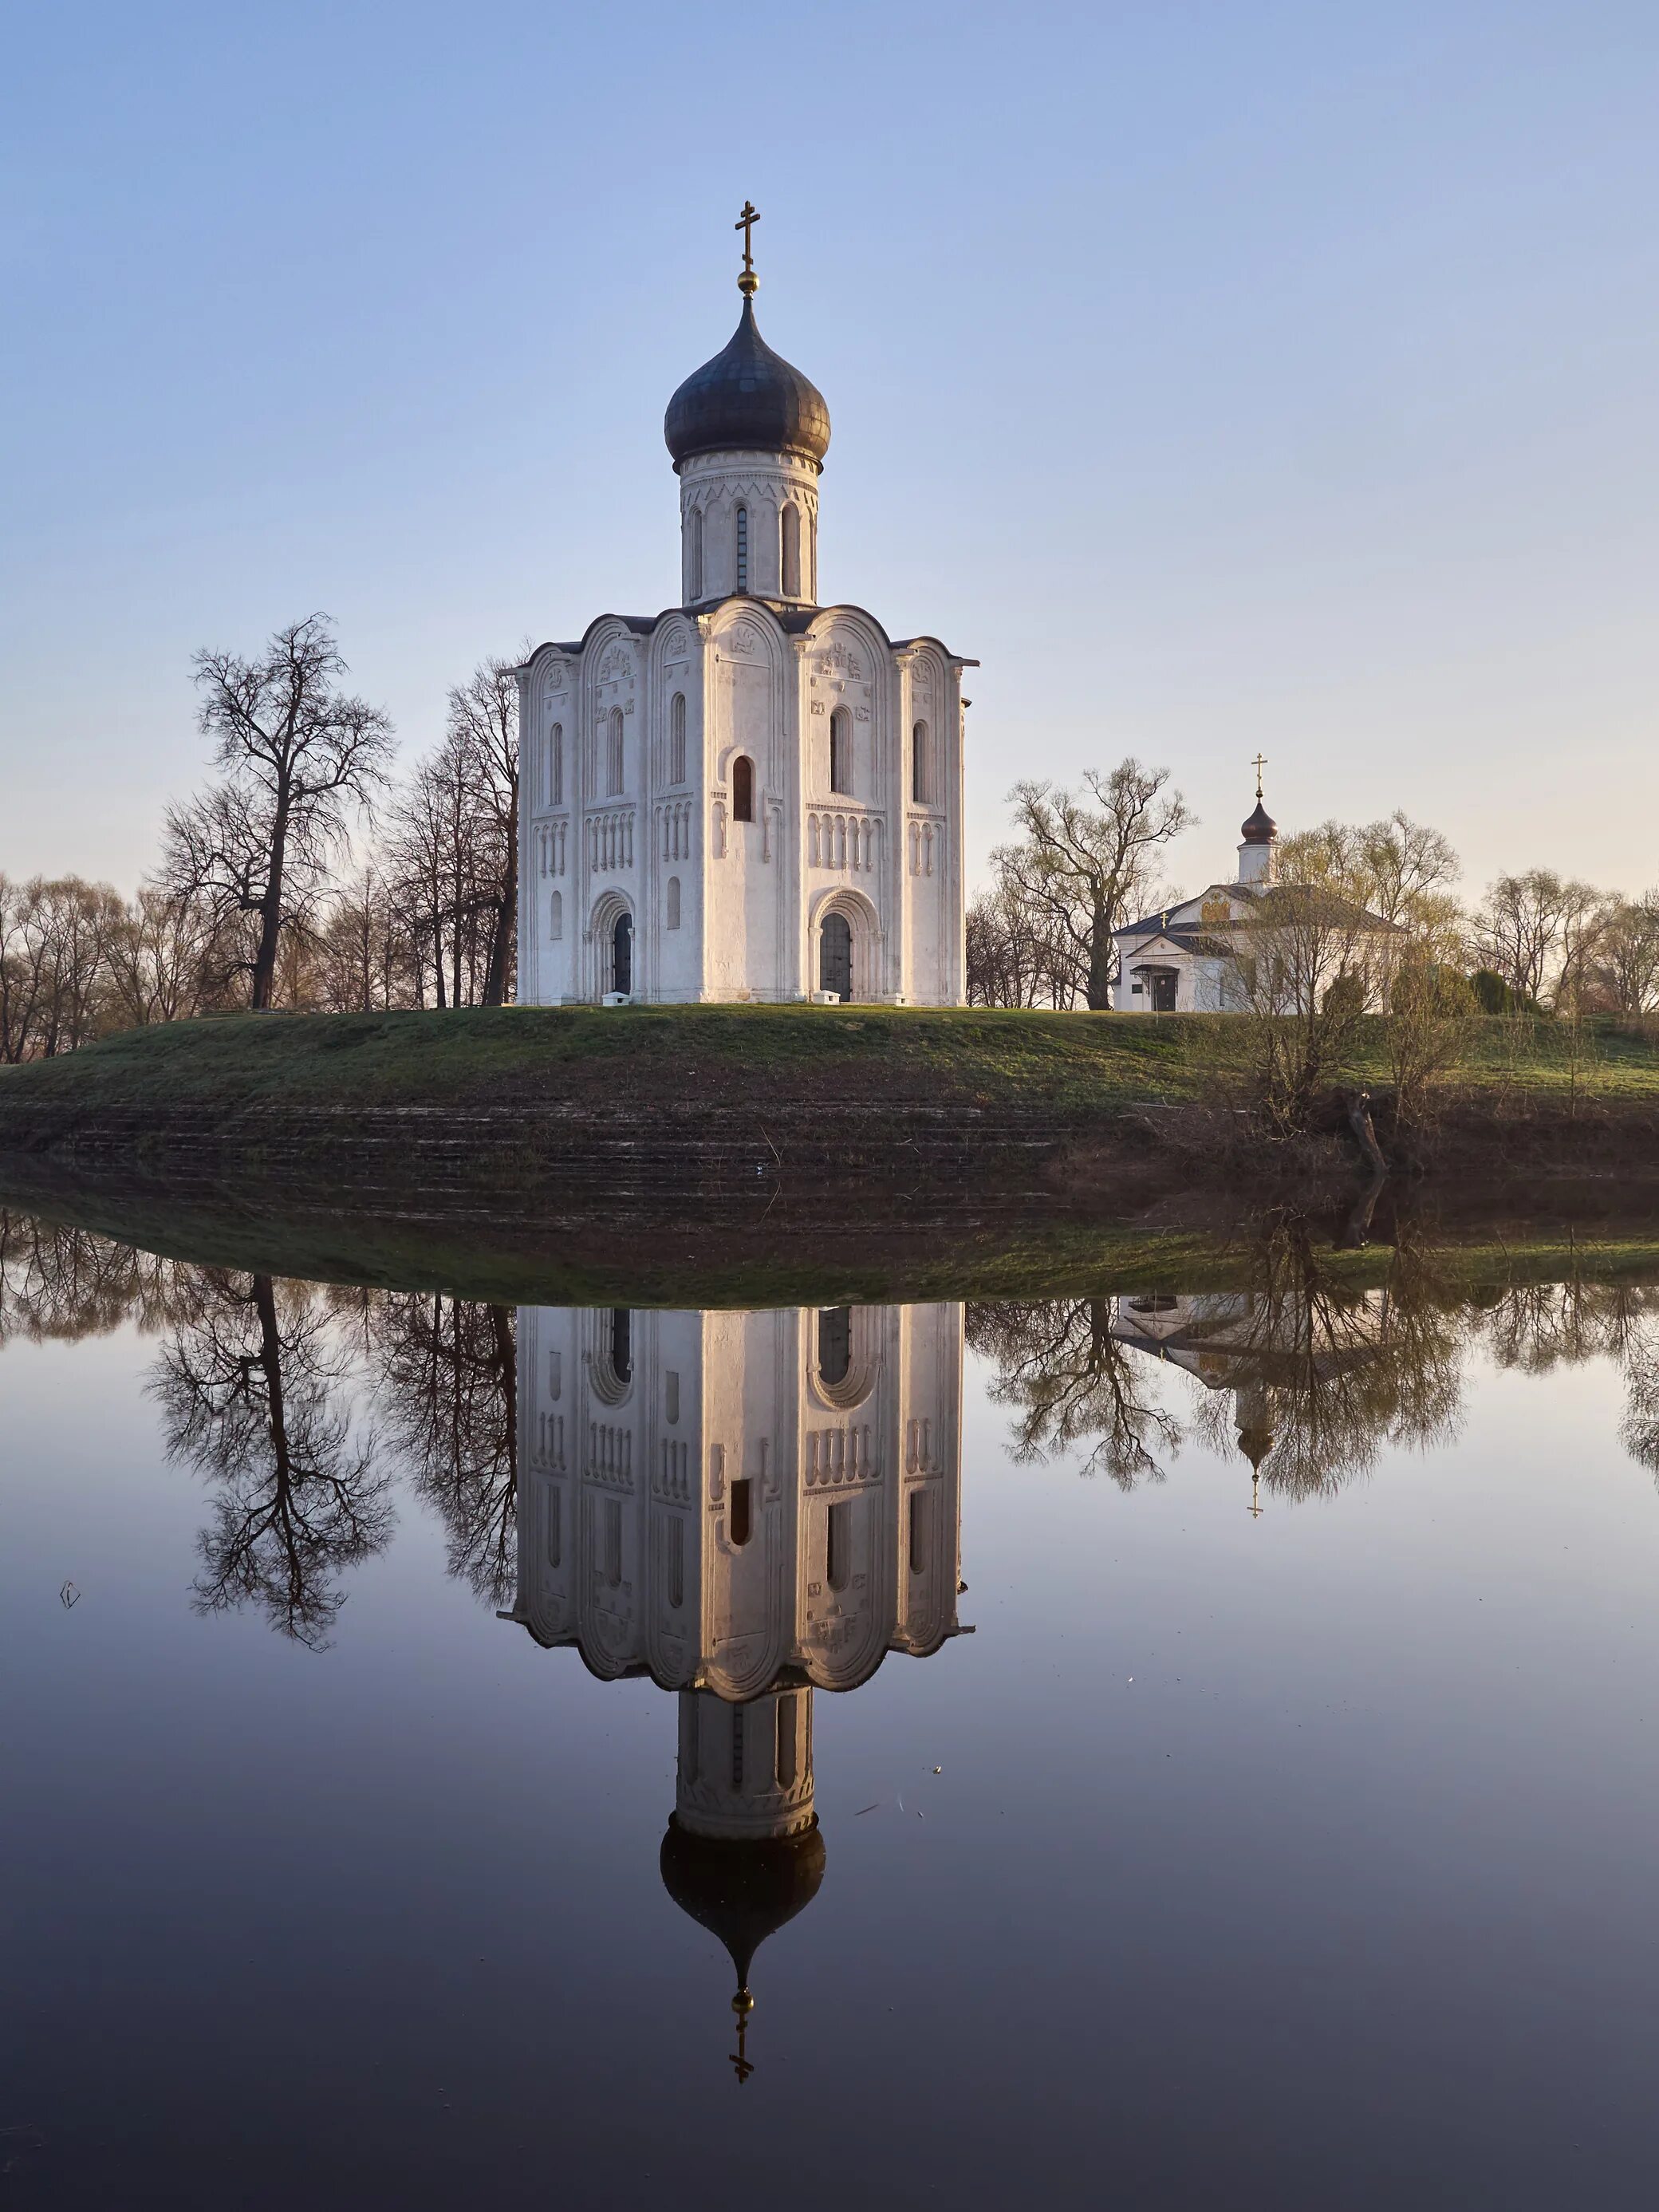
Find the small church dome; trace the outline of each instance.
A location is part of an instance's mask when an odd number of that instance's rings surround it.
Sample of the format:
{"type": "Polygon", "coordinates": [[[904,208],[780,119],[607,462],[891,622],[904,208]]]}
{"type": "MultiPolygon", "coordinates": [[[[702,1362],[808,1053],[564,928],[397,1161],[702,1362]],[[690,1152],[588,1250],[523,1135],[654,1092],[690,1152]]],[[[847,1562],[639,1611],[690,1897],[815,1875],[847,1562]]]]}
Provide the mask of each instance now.
{"type": "Polygon", "coordinates": [[[798,454],[821,465],[830,440],[830,426],[826,404],[812,382],[768,346],[757,331],[751,297],[745,296],[738,326],[725,348],[681,384],[669,403],[665,419],[665,440],[677,467],[696,454],[726,449],[798,454]]]}
{"type": "Polygon", "coordinates": [[[1241,833],[1243,842],[1247,844],[1264,845],[1272,843],[1278,836],[1277,825],[1259,799],[1253,813],[1242,823],[1241,833]]]}

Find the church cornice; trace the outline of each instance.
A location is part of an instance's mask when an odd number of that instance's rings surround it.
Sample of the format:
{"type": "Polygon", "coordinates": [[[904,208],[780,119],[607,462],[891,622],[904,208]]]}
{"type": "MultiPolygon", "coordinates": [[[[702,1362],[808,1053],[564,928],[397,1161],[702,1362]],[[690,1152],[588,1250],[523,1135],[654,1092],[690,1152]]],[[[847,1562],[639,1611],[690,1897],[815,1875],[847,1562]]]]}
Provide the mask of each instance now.
{"type": "Polygon", "coordinates": [[[733,592],[713,599],[666,608],[652,616],[624,615],[607,612],[593,618],[578,641],[544,641],[513,672],[526,675],[548,655],[580,658],[602,628],[617,625],[641,639],[648,638],[665,621],[678,615],[694,620],[706,636],[708,623],[733,605],[769,615],[789,638],[806,637],[818,625],[838,617],[859,618],[871,626],[890,654],[916,658],[931,647],[955,671],[981,666],[979,660],[954,653],[937,637],[927,635],[893,640],[876,616],[855,603],[811,604],[733,592]]]}

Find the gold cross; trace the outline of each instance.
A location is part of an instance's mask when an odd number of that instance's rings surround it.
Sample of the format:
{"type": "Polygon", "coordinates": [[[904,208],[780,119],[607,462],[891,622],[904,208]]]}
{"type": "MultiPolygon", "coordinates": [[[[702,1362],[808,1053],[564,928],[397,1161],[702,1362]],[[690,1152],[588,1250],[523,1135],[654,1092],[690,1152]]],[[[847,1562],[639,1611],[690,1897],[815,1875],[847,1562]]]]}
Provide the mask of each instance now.
{"type": "Polygon", "coordinates": [[[752,203],[746,198],[743,210],[734,228],[744,233],[744,270],[738,280],[739,289],[747,295],[751,295],[757,288],[758,281],[754,273],[752,258],[752,226],[760,217],[752,203]]]}
{"type": "Polygon", "coordinates": [[[1258,801],[1261,800],[1263,795],[1262,787],[1262,772],[1267,763],[1266,757],[1259,753],[1255,757],[1252,763],[1256,772],[1256,797],[1258,801]]]}

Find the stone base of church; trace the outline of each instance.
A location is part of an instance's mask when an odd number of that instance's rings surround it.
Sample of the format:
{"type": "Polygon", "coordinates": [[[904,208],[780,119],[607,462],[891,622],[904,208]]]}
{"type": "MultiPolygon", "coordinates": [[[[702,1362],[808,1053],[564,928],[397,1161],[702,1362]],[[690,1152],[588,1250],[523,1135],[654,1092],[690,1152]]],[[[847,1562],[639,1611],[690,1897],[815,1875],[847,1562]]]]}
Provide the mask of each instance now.
{"type": "Polygon", "coordinates": [[[567,994],[541,1003],[563,1007],[599,1005],[602,1006],[702,1005],[854,1006],[908,1006],[920,1002],[900,992],[846,1000],[836,994],[817,991],[807,993],[736,988],[728,990],[706,989],[686,991],[638,992],[628,994],[609,994],[599,1000],[567,994]]]}

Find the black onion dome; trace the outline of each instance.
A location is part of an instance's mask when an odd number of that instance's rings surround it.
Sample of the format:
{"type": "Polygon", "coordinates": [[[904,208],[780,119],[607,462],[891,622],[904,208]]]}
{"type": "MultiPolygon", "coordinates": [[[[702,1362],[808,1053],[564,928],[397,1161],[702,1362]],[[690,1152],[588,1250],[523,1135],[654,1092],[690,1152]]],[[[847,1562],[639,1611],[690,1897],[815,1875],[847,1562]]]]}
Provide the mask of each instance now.
{"type": "Polygon", "coordinates": [[[732,1959],[740,1986],[746,1987],[750,1960],[759,1945],[811,1904],[822,1881],[826,1856],[824,1842],[815,1821],[809,1830],[787,1838],[746,1840],[705,1838],[684,1829],[672,1814],[659,1858],[663,1883],[679,1908],[719,1938],[732,1959]]]}
{"type": "Polygon", "coordinates": [[[724,449],[796,453],[821,465],[830,441],[830,426],[826,404],[811,381],[771,349],[759,335],[751,299],[745,297],[738,328],[726,347],[681,385],[669,403],[665,419],[665,440],[677,467],[696,454],[724,449]]]}
{"type": "Polygon", "coordinates": [[[1242,838],[1244,842],[1251,844],[1267,844],[1277,838],[1277,826],[1259,799],[1255,810],[1242,825],[1242,838]]]}

